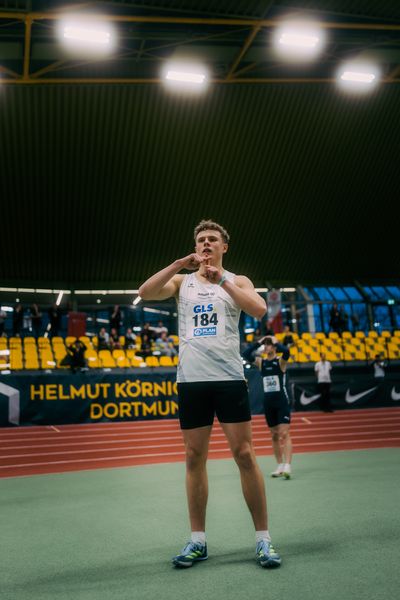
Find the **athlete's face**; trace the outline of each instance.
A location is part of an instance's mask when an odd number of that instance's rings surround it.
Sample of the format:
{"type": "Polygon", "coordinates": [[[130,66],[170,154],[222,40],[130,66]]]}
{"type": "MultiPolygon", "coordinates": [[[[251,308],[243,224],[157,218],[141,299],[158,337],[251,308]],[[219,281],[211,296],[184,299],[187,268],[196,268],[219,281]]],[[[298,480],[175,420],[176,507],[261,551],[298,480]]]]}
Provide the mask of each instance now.
{"type": "Polygon", "coordinates": [[[275,355],[276,351],[276,349],[274,345],[272,344],[265,344],[265,351],[269,358],[275,355]]]}
{"type": "Polygon", "coordinates": [[[195,249],[196,253],[207,258],[213,259],[217,259],[221,258],[223,254],[227,252],[228,246],[223,240],[220,232],[215,230],[205,230],[200,232],[197,236],[195,249]]]}

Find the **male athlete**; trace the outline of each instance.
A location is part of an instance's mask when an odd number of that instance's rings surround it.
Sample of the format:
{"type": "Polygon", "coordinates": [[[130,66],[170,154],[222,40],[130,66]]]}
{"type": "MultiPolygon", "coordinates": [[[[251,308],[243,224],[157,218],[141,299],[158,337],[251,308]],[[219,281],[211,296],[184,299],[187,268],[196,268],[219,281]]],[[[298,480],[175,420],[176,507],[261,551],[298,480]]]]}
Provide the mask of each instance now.
{"type": "Polygon", "coordinates": [[[219,420],[240,471],[242,490],[256,529],[256,559],[262,567],[278,567],[282,561],[272,546],[268,529],[266,501],[263,477],[256,461],[252,443],[250,406],[239,347],[238,323],[241,310],[260,320],[266,311],[266,304],[247,277],[236,275],[223,269],[222,260],[228,249],[229,235],[222,226],[212,221],[202,220],[194,230],[195,252],[174,262],[148,279],[139,289],[139,295],[145,300],[161,300],[175,296],[178,302],[179,332],[180,348],[177,374],[180,424],[183,432],[186,454],[186,487],[192,538],[172,561],[176,567],[191,567],[194,563],[208,559],[205,529],[208,482],[206,467],[209,442],[215,414],[219,420]],[[195,271],[186,275],[178,273],[183,269],[195,271]]]}
{"type": "Polygon", "coordinates": [[[286,346],[279,344],[275,337],[266,336],[248,347],[243,354],[244,358],[252,363],[254,359],[262,374],[264,394],[264,411],[267,423],[271,432],[274,453],[277,463],[276,469],[271,474],[272,478],[282,476],[286,479],[291,479],[292,444],[290,434],[290,403],[285,382],[287,362],[290,356],[289,350],[286,346]],[[281,357],[277,358],[277,352],[282,353],[281,357]],[[265,359],[259,354],[267,354],[265,359]]]}

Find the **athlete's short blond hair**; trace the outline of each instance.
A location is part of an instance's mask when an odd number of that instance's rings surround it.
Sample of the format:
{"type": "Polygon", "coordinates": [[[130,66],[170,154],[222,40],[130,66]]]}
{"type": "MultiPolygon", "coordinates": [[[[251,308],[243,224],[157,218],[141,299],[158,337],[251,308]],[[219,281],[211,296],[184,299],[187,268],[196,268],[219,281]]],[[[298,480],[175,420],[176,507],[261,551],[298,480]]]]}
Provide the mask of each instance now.
{"type": "Polygon", "coordinates": [[[206,230],[214,230],[218,231],[221,235],[224,242],[228,245],[230,237],[226,229],[219,224],[211,220],[203,220],[194,228],[194,239],[196,243],[197,237],[200,232],[206,230]]]}

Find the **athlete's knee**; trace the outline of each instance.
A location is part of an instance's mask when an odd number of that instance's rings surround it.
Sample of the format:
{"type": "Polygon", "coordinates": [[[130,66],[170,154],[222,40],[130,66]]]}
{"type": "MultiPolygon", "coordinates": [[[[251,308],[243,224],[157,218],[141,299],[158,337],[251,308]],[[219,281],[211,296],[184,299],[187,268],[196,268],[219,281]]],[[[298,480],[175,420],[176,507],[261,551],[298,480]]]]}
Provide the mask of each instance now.
{"type": "Polygon", "coordinates": [[[279,442],[280,438],[280,434],[279,431],[275,431],[277,430],[273,431],[271,435],[272,435],[272,440],[275,442],[279,442]]]}
{"type": "Polygon", "coordinates": [[[190,445],[186,445],[186,464],[188,469],[195,469],[205,464],[207,457],[207,452],[194,446],[190,445]]]}
{"type": "Polygon", "coordinates": [[[249,443],[246,443],[239,445],[233,449],[234,458],[236,462],[240,468],[249,469],[253,468],[255,464],[255,458],[253,450],[249,443]]]}

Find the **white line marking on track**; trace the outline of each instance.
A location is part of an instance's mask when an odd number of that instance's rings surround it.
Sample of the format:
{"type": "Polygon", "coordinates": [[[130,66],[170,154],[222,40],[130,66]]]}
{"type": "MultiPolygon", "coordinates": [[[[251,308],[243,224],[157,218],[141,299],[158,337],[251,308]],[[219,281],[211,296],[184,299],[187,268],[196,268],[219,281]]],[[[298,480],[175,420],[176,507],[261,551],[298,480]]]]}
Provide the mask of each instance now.
{"type": "Polygon", "coordinates": [[[312,421],[310,420],[305,417],[301,417],[301,420],[308,424],[312,424],[312,421]]]}
{"type": "MultiPolygon", "coordinates": [[[[136,459],[171,456],[184,456],[185,452],[183,451],[174,452],[152,453],[140,455],[129,455],[117,457],[108,457],[89,459],[80,459],[59,461],[55,461],[39,463],[32,463],[9,465],[0,466],[0,469],[20,468],[62,464],[89,463],[96,463],[108,461],[116,461],[136,458],[136,459]]],[[[378,439],[366,440],[354,440],[350,443],[358,444],[376,442],[400,441],[397,438],[376,438],[378,439]]],[[[315,442],[304,444],[301,446],[323,446],[339,444],[348,444],[348,441],[334,441],[330,442],[315,442]]],[[[226,449],[213,449],[211,454],[215,454],[223,452],[230,452],[228,448],[226,449]]],[[[271,450],[273,446],[268,445],[264,446],[260,446],[255,449],[266,449],[271,450]]]]}

